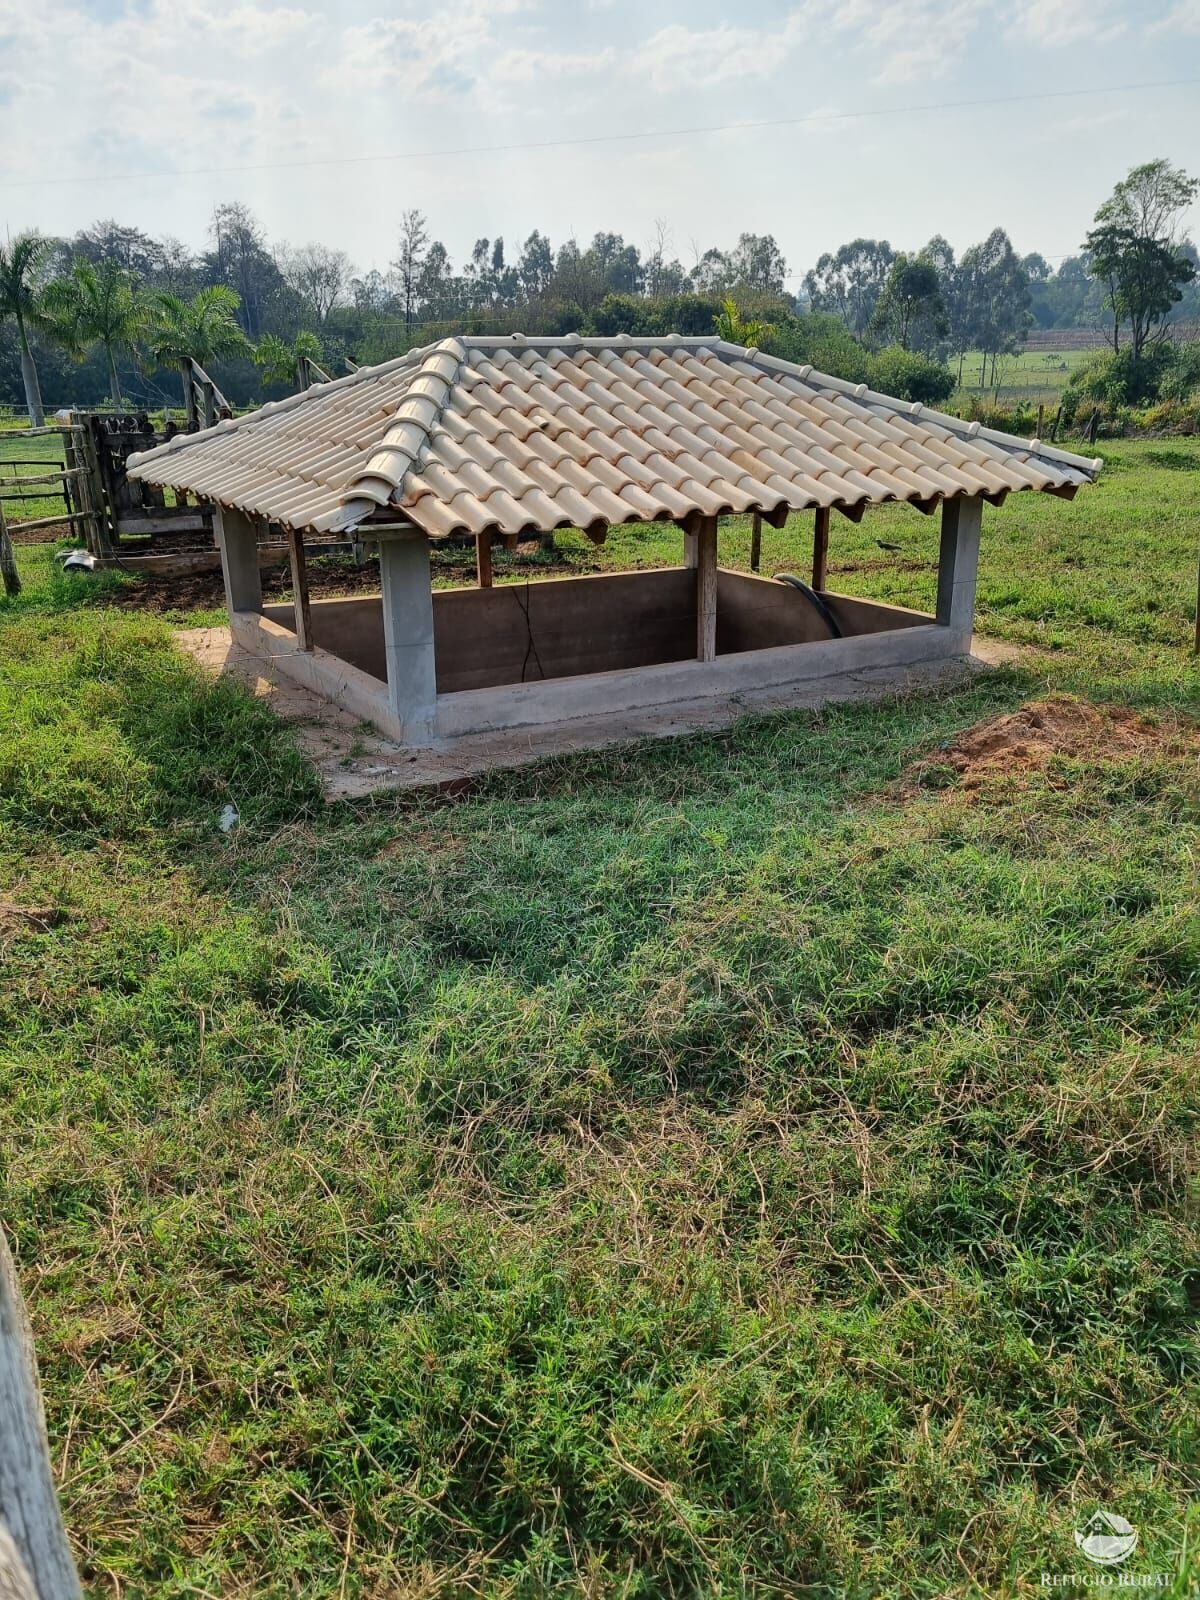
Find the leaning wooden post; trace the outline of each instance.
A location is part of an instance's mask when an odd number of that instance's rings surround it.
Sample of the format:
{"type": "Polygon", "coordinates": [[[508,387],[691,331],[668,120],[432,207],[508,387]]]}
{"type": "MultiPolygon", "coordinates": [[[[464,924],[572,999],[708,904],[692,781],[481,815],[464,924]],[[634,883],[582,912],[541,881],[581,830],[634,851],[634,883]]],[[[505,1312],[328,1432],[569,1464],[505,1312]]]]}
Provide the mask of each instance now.
{"type": "Polygon", "coordinates": [[[8,1243],[0,1227],[0,1595],[6,1600],[78,1600],[81,1592],[54,1485],[31,1332],[8,1243]]]}
{"type": "Polygon", "coordinates": [[[717,602],[717,518],[705,517],[699,524],[695,538],[696,560],[697,646],[697,659],[704,662],[716,660],[717,602]]]}
{"type": "Polygon", "coordinates": [[[762,521],[762,515],[759,510],[752,513],[752,522],[750,556],[750,567],[753,572],[759,572],[761,563],[762,521]]]}
{"type": "Polygon", "coordinates": [[[812,588],[819,592],[823,592],[827,584],[828,543],[831,512],[828,507],[818,507],[815,512],[812,578],[812,588]]]}
{"type": "Polygon", "coordinates": [[[479,588],[491,588],[493,583],[492,547],[493,537],[491,532],[484,531],[476,535],[476,552],[477,580],[479,588]]]}
{"type": "Polygon", "coordinates": [[[312,652],[313,648],[310,601],[302,530],[293,528],[288,531],[289,552],[295,619],[295,632],[300,649],[305,652],[312,652]]]}
{"type": "Polygon", "coordinates": [[[12,598],[21,592],[21,581],[16,567],[15,556],[8,530],[2,503],[0,506],[0,574],[3,580],[4,592],[12,598]]]}

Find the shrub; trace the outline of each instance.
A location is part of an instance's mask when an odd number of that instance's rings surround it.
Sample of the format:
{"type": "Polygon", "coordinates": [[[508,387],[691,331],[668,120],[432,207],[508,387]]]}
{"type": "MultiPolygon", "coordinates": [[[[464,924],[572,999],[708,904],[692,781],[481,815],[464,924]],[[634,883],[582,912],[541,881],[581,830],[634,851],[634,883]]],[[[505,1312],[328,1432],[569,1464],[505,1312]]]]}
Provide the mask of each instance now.
{"type": "Polygon", "coordinates": [[[675,329],[663,330],[657,325],[659,308],[654,302],[636,295],[609,293],[591,312],[588,320],[590,333],[611,337],[619,334],[646,335],[666,331],[680,331],[675,329]]]}
{"type": "Polygon", "coordinates": [[[902,399],[934,405],[945,403],[956,386],[955,376],[945,365],[896,346],[888,346],[875,353],[869,360],[869,383],[878,391],[902,399]]]}
{"type": "Polygon", "coordinates": [[[1037,411],[1032,405],[1020,402],[1007,406],[979,395],[972,395],[962,412],[963,419],[970,421],[977,421],[984,427],[991,428],[1021,436],[1035,434],[1037,427],[1037,411]]]}
{"type": "Polygon", "coordinates": [[[1102,403],[1110,408],[1148,404],[1159,397],[1160,385],[1173,362],[1173,348],[1164,344],[1148,347],[1136,360],[1130,350],[1096,352],[1079,365],[1071,376],[1064,397],[1064,404],[1072,392],[1079,399],[1102,403]]]}
{"type": "Polygon", "coordinates": [[[792,362],[811,365],[819,371],[857,383],[869,381],[870,358],[866,350],[838,317],[820,312],[801,315],[783,316],[778,319],[768,346],[770,353],[792,362]]]}
{"type": "Polygon", "coordinates": [[[1200,341],[1171,346],[1171,359],[1164,371],[1159,387],[1160,400],[1182,402],[1192,399],[1200,400],[1200,341]]]}

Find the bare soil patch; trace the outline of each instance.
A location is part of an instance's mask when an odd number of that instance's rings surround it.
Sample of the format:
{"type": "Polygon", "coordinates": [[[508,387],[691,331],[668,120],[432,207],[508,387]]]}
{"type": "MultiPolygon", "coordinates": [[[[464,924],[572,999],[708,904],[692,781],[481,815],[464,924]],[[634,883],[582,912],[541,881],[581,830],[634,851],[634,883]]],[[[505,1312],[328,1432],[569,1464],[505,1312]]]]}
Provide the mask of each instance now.
{"type": "MultiPolygon", "coordinates": [[[[222,609],[225,603],[222,573],[217,569],[213,571],[173,576],[139,576],[106,598],[106,603],[127,609],[145,610],[163,613],[222,609]]],[[[360,568],[350,563],[331,565],[311,562],[308,571],[310,597],[321,598],[380,592],[379,562],[372,560],[360,568]]],[[[291,593],[290,568],[286,564],[262,571],[263,600],[277,601],[291,593]]]]}
{"type": "MultiPolygon", "coordinates": [[[[997,775],[1028,772],[1044,768],[1055,756],[1078,760],[1111,761],[1135,757],[1177,742],[1181,730],[1172,723],[1152,723],[1134,711],[1117,705],[1098,705],[1061,695],[1028,703],[1018,711],[978,724],[962,733],[951,745],[908,766],[899,786],[906,791],[945,787],[957,776],[957,788],[971,791],[997,775]]],[[[1200,742],[1196,730],[1190,730],[1183,736],[1192,744],[1200,742]]]]}
{"type": "MultiPolygon", "coordinates": [[[[220,570],[177,576],[139,576],[105,599],[106,603],[123,608],[165,613],[221,609],[224,605],[224,590],[220,570]]],[[[323,560],[319,558],[308,561],[309,593],[312,598],[333,598],[380,592],[378,559],[370,558],[360,567],[347,560],[323,560]]],[[[543,559],[535,542],[518,549],[519,567],[497,564],[499,581],[516,572],[532,577],[563,576],[599,569],[599,563],[543,559]]],[[[435,552],[432,571],[436,580],[458,585],[474,584],[476,576],[474,547],[435,552]]],[[[276,602],[291,594],[290,567],[286,564],[262,570],[263,599],[276,602]]],[[[156,544],[154,553],[166,553],[156,544]]]]}
{"type": "Polygon", "coordinates": [[[27,530],[9,523],[9,534],[14,545],[34,545],[49,544],[72,537],[72,524],[66,520],[51,525],[27,530]]]}
{"type": "Polygon", "coordinates": [[[0,942],[5,942],[24,934],[39,934],[48,932],[62,921],[63,915],[57,908],[50,906],[33,906],[0,901],[0,942]]]}

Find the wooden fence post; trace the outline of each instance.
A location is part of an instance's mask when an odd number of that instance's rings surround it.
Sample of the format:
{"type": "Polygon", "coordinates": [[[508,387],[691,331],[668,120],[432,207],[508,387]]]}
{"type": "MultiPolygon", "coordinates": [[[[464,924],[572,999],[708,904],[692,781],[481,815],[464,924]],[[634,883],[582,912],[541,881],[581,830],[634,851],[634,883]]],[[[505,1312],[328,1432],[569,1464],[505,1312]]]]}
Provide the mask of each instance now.
{"type": "Polygon", "coordinates": [[[15,560],[15,555],[9,534],[2,503],[0,506],[0,573],[5,593],[12,598],[21,592],[21,583],[15,560]]]}
{"type": "Polygon", "coordinates": [[[81,1590],[68,1543],[53,1479],[31,1332],[7,1241],[0,1227],[0,1595],[6,1600],[80,1600],[81,1590]]]}
{"type": "Polygon", "coordinates": [[[830,521],[830,508],[817,506],[814,517],[814,537],[812,579],[812,588],[819,592],[824,591],[827,585],[828,545],[830,521]]]}
{"type": "Polygon", "coordinates": [[[761,564],[762,514],[758,511],[754,511],[752,515],[752,523],[750,553],[750,567],[753,572],[759,572],[761,564]]]}
{"type": "Polygon", "coordinates": [[[290,566],[293,595],[296,637],[300,650],[306,653],[313,652],[311,612],[303,531],[292,527],[288,532],[290,566]]]}

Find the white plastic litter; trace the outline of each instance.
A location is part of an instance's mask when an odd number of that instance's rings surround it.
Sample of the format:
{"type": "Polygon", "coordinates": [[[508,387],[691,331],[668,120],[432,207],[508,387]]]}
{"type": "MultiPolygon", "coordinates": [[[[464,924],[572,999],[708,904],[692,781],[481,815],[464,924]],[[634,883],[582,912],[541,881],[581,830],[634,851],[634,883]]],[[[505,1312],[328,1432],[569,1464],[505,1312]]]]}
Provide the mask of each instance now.
{"type": "Polygon", "coordinates": [[[218,821],[218,826],[222,832],[226,834],[230,833],[240,820],[237,808],[232,803],[227,803],[220,814],[218,821]]]}
{"type": "Polygon", "coordinates": [[[64,571],[94,571],[96,567],[96,557],[85,548],[80,548],[58,553],[56,557],[64,571]]]}

